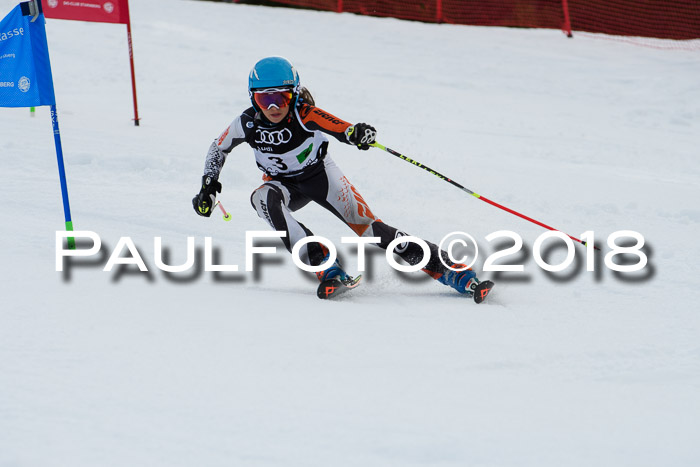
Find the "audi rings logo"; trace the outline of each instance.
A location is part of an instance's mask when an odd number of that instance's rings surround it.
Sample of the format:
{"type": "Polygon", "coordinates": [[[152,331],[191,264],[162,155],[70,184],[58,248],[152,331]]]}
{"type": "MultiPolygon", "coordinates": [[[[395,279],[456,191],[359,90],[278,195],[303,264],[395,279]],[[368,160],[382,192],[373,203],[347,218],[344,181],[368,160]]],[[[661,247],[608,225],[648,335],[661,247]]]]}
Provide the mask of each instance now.
{"type": "Polygon", "coordinates": [[[278,145],[283,144],[289,142],[292,138],[292,132],[288,128],[284,128],[284,129],[276,131],[261,130],[259,129],[256,130],[256,138],[255,143],[273,145],[278,145]]]}

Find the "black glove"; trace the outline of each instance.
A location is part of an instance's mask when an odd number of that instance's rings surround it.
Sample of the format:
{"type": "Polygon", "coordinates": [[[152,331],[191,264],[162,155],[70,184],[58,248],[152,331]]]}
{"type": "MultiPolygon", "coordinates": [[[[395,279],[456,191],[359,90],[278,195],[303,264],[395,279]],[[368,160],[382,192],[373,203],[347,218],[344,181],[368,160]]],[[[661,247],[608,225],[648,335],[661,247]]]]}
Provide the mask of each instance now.
{"type": "Polygon", "coordinates": [[[357,146],[361,150],[368,150],[372,144],[376,141],[376,129],[372,126],[365,123],[359,123],[347,129],[347,138],[350,143],[357,146]]]}
{"type": "Polygon", "coordinates": [[[213,209],[215,207],[216,193],[221,193],[222,186],[220,182],[212,177],[205,175],[202,179],[202,186],[199,194],[194,197],[192,201],[194,209],[199,216],[210,217],[213,209]]]}

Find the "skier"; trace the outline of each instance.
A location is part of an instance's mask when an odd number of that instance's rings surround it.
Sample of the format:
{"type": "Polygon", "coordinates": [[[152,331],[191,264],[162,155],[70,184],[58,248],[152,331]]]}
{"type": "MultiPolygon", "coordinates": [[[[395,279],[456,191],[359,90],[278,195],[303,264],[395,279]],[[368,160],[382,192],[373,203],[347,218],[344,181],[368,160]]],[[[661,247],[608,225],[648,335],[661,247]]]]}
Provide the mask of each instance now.
{"type": "MultiPolygon", "coordinates": [[[[244,142],[253,148],[258,168],[264,172],[262,185],[252,192],[251,202],[258,215],[277,231],[285,231],[284,244],[290,252],[293,245],[302,238],[313,235],[309,229],[294,218],[292,213],[313,201],[325,208],[345,223],[359,236],[381,238],[380,247],[386,249],[391,241],[406,234],[383,222],[374,214],[358,191],[349,181],[328,154],[328,134],[343,143],[353,145],[362,150],[367,150],[376,139],[376,129],[365,123],[350,124],[315,106],[314,100],[306,88],[300,86],[299,74],[289,61],[281,57],[269,57],[258,61],[250,72],[248,89],[252,106],[236,118],[211,145],[207,154],[200,192],[193,199],[194,210],[201,216],[209,217],[215,207],[216,196],[223,188],[218,180],[224,162],[233,148],[244,142]]],[[[463,265],[451,263],[446,253],[427,241],[432,256],[423,270],[438,281],[471,296],[479,283],[474,272],[463,265]],[[443,265],[438,255],[451,267],[443,265]]],[[[310,241],[300,251],[300,259],[307,265],[316,266],[326,262],[329,252],[323,244],[310,241]]],[[[422,261],[424,253],[420,245],[405,241],[394,249],[395,253],[409,264],[414,265],[422,261]]],[[[337,260],[332,265],[315,274],[322,283],[333,278],[347,284],[351,279],[337,260]]]]}

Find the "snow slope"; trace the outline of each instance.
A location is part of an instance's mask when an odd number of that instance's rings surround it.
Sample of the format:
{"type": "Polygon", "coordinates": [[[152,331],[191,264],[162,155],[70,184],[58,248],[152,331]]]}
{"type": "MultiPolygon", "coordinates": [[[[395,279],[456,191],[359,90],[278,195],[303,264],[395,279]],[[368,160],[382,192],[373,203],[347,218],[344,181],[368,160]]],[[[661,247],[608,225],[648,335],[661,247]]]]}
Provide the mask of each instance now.
{"type": "MultiPolygon", "coordinates": [[[[125,26],[50,20],[46,21],[75,229],[98,232],[104,245],[102,256],[75,264],[64,273],[55,271],[55,233],[64,223],[48,109],[0,109],[0,181],[5,202],[0,204],[5,246],[0,253],[0,466],[416,466],[688,466],[700,464],[700,319],[697,314],[700,198],[700,57],[697,52],[657,50],[586,38],[568,40],[557,31],[435,25],[341,14],[178,0],[131,1],[131,10],[141,126],[134,128],[125,26]],[[219,263],[245,266],[245,231],[267,230],[247,201],[261,179],[249,149],[236,148],[223,170],[221,199],[234,221],[196,217],[191,207],[210,142],[247,105],[246,74],[259,57],[282,54],[292,60],[321,107],[351,122],[368,121],[378,128],[381,142],[442,172],[476,192],[573,235],[593,230],[603,249],[595,272],[586,272],[584,246],[576,245],[577,265],[557,274],[544,274],[532,258],[533,244],[543,229],[489,205],[380,150],[364,152],[331,141],[331,154],[381,219],[432,242],[455,230],[470,232],[483,249],[477,267],[497,248],[484,238],[499,229],[515,231],[524,239],[524,251],[506,259],[525,264],[525,273],[481,273],[499,282],[489,303],[478,306],[420,274],[396,274],[380,254],[373,254],[363,287],[336,303],[316,299],[314,279],[299,270],[281,248],[253,273],[213,273],[202,270],[204,237],[212,237],[219,263]],[[622,229],[642,233],[650,263],[641,273],[617,276],[602,264],[606,237],[622,229]],[[185,262],[187,236],[195,237],[199,263],[190,272],[167,274],[155,267],[153,237],[161,237],[174,265],[185,262]],[[135,267],[101,271],[120,238],[130,236],[150,270],[144,274],[135,267]]],[[[352,273],[357,259],[339,240],[352,232],[319,208],[310,206],[297,213],[302,222],[339,246],[352,273]]],[[[563,248],[548,248],[552,265],[565,259],[563,248]]],[[[0,0],[0,15],[10,11],[16,2],[0,0]]]]}

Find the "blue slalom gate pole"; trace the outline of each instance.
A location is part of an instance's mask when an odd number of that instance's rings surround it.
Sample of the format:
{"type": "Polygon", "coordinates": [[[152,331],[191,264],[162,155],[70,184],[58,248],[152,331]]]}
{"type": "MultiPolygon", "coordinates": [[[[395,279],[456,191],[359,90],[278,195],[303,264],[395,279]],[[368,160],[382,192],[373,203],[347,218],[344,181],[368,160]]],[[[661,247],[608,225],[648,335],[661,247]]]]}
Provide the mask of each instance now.
{"type": "MultiPolygon", "coordinates": [[[[2,61],[0,95],[0,107],[31,107],[32,116],[35,107],[46,105],[50,107],[65,219],[65,231],[73,231],[62,148],[48,47],[45,28],[45,17],[43,16],[41,0],[31,0],[20,3],[5,18],[0,18],[0,57],[2,61]]],[[[68,237],[68,248],[75,249],[75,237],[68,237]]]]}
{"type": "MultiPolygon", "coordinates": [[[[73,231],[72,221],[68,194],[66,177],[64,165],[63,155],[57,112],[55,104],[50,106],[51,117],[58,167],[63,204],[65,220],[66,231],[73,231]]],[[[74,237],[68,237],[68,245],[69,249],[75,249],[75,241],[74,237]]]]}

